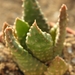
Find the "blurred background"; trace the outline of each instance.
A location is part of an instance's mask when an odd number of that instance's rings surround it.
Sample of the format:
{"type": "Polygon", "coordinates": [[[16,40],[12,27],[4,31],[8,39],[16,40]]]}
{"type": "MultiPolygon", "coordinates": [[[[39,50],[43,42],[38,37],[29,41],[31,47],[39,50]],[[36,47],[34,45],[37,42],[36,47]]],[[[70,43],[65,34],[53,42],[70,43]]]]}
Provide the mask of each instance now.
{"type": "MultiPolygon", "coordinates": [[[[69,23],[68,21],[68,26],[74,30],[75,30],[75,0],[38,0],[42,10],[44,13],[45,17],[47,17],[49,22],[56,22],[58,19],[59,14],[59,10],[62,4],[66,4],[68,9],[67,14],[68,12],[69,23]]],[[[4,22],[8,22],[8,23],[13,25],[16,17],[21,17],[23,8],[22,7],[22,0],[0,0],[0,31],[2,28],[2,26],[4,22]]]]}

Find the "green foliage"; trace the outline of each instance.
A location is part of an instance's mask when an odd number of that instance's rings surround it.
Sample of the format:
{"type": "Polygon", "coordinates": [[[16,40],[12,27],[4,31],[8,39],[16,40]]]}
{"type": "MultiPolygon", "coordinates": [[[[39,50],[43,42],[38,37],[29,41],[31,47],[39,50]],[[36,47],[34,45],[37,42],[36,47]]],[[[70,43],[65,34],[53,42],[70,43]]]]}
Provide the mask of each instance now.
{"type": "Polygon", "coordinates": [[[58,25],[57,24],[55,25],[51,28],[50,33],[52,37],[53,43],[53,45],[55,45],[56,39],[56,37],[58,33],[57,34],[58,25]]]}
{"type": "Polygon", "coordinates": [[[12,28],[10,27],[8,28],[5,29],[6,41],[7,39],[7,44],[12,50],[13,54],[15,57],[16,60],[17,58],[17,62],[22,69],[23,70],[25,70],[25,74],[28,75],[42,75],[47,68],[48,67],[36,59],[29,53],[27,53],[29,52],[24,49],[23,48],[15,38],[13,33],[14,33],[12,28]]]}
{"type": "Polygon", "coordinates": [[[53,44],[53,43],[51,35],[47,33],[40,30],[37,25],[35,21],[34,23],[30,28],[28,34],[27,32],[26,43],[28,47],[31,51],[32,54],[41,61],[44,62],[46,62],[50,60],[51,58],[52,60],[53,50],[52,52],[53,44]]]}
{"type": "Polygon", "coordinates": [[[56,56],[51,63],[50,66],[45,73],[45,75],[63,75],[67,69],[68,67],[66,63],[65,63],[63,59],[58,56],[56,56]]]}
{"type": "Polygon", "coordinates": [[[27,35],[28,29],[29,31],[29,27],[28,23],[25,22],[18,18],[17,18],[15,22],[15,26],[16,32],[17,35],[19,40],[20,40],[27,35]]]}
{"type": "Polygon", "coordinates": [[[30,28],[28,23],[23,21],[24,20],[22,20],[18,18],[17,18],[15,22],[15,28],[14,26],[15,30],[15,34],[17,34],[17,38],[21,45],[25,48],[26,48],[25,40],[28,30],[29,32],[29,28],[30,28]]]}
{"type": "Polygon", "coordinates": [[[67,19],[67,15],[66,11],[67,9],[65,5],[62,5],[61,9],[60,10],[60,14],[57,24],[57,30],[55,29],[57,34],[54,35],[56,35],[55,44],[53,48],[54,54],[53,53],[54,57],[57,55],[61,55],[63,47],[64,39],[65,41],[66,31],[67,19]]]}
{"type": "Polygon", "coordinates": [[[36,0],[24,0],[24,13],[23,18],[22,20],[18,18],[16,20],[14,24],[16,25],[12,26],[11,26],[6,23],[4,24],[3,29],[3,37],[7,46],[9,47],[12,52],[15,57],[14,60],[15,58],[15,60],[21,68],[21,69],[25,71],[25,75],[63,75],[66,71],[68,68],[68,67],[65,61],[60,57],[62,53],[64,38],[65,40],[66,30],[65,30],[67,23],[66,6],[64,5],[62,5],[60,13],[59,20],[55,26],[54,26],[50,29],[48,29],[48,25],[46,21],[43,16],[43,13],[42,15],[36,0]],[[36,20],[35,22],[33,21],[36,20]]]}
{"type": "Polygon", "coordinates": [[[45,19],[43,14],[40,8],[39,4],[37,0],[24,0],[23,4],[24,10],[24,14],[23,19],[27,22],[28,22],[30,26],[33,24],[33,23],[35,19],[39,27],[40,28],[44,31],[49,32],[49,27],[46,21],[46,19],[45,19]]]}

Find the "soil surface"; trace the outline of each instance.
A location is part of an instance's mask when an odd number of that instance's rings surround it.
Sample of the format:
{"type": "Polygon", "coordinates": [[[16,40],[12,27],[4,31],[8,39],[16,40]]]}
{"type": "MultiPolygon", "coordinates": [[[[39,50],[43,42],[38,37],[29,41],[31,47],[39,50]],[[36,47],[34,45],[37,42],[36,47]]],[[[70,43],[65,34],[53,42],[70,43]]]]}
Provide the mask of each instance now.
{"type": "Polygon", "coordinates": [[[20,0],[0,0],[0,31],[2,28],[2,26],[4,22],[8,22],[8,23],[13,25],[16,17],[21,17],[22,11],[22,6],[21,8],[22,4],[22,1],[20,0]]]}
{"type": "MultiPolygon", "coordinates": [[[[69,16],[67,17],[69,18],[68,27],[73,28],[71,29],[75,30],[75,0],[38,0],[43,12],[44,12],[44,14],[48,19],[49,22],[57,22],[59,14],[59,10],[62,4],[66,4],[68,9],[68,10],[67,12],[69,16]]],[[[8,22],[9,24],[13,25],[16,17],[20,17],[21,18],[23,8],[21,7],[22,5],[22,0],[0,0],[0,30],[1,32],[2,28],[4,22],[8,22]]],[[[4,48],[2,44],[0,44],[0,75],[23,75],[22,71],[21,71],[16,63],[16,62],[13,61],[10,51],[8,49],[4,48]]],[[[67,63],[68,61],[68,63],[72,65],[69,66],[69,70],[64,74],[67,75],[75,75],[75,37],[71,34],[67,34],[64,44],[63,53],[63,57],[67,63]]]]}

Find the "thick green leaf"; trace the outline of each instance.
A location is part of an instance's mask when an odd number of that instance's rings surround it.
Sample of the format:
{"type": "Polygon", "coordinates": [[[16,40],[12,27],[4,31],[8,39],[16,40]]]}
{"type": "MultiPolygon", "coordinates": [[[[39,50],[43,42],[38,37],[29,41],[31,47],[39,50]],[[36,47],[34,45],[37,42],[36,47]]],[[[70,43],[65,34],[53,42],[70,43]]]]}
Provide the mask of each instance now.
{"type": "Polygon", "coordinates": [[[56,43],[54,47],[53,46],[54,55],[53,53],[54,57],[58,55],[62,56],[60,55],[62,55],[62,51],[64,46],[63,44],[65,40],[66,35],[66,31],[67,21],[67,15],[66,11],[67,9],[65,5],[63,4],[60,10],[60,14],[58,24],[59,28],[58,26],[58,30],[55,41],[56,41],[56,43]]]}
{"type": "Polygon", "coordinates": [[[68,69],[68,65],[67,64],[61,57],[57,56],[55,58],[51,63],[49,68],[48,69],[45,73],[45,75],[63,75],[68,69]]]}
{"type": "Polygon", "coordinates": [[[47,21],[44,17],[44,16],[40,8],[39,4],[37,0],[25,0],[23,1],[24,13],[23,18],[27,23],[28,21],[29,25],[32,25],[35,19],[40,29],[44,31],[49,32],[49,26],[46,21],[47,21]]]}
{"type": "Polygon", "coordinates": [[[27,46],[31,51],[32,54],[41,61],[45,62],[51,59],[52,59],[53,53],[52,49],[53,45],[52,37],[50,36],[51,35],[45,32],[42,32],[38,27],[35,21],[34,23],[29,30],[29,33],[27,33],[26,42],[27,46]]]}
{"type": "Polygon", "coordinates": [[[12,52],[15,57],[15,59],[20,67],[21,67],[22,70],[25,71],[25,75],[43,75],[44,71],[46,71],[47,67],[47,66],[42,63],[35,58],[29,53],[27,53],[29,52],[24,49],[23,48],[16,39],[13,34],[13,32],[11,28],[6,28],[5,32],[6,40],[7,45],[8,45],[12,52]]]}
{"type": "Polygon", "coordinates": [[[27,33],[29,29],[29,27],[28,23],[21,20],[22,19],[17,18],[15,23],[15,27],[18,38],[19,39],[21,39],[26,36],[27,33]]]}

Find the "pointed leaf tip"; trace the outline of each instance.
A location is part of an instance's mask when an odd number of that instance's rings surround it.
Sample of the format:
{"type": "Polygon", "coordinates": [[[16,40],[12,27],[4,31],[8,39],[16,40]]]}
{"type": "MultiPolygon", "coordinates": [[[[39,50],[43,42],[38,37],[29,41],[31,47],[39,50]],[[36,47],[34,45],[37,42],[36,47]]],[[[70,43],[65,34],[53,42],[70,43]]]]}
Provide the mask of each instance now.
{"type": "Polygon", "coordinates": [[[7,22],[4,22],[2,29],[4,31],[9,25],[7,22]]]}
{"type": "Polygon", "coordinates": [[[3,37],[4,40],[5,36],[5,30],[8,26],[9,27],[11,26],[6,22],[4,22],[2,29],[3,37]]]}
{"type": "Polygon", "coordinates": [[[37,25],[36,21],[35,19],[33,25],[37,25]]]}
{"type": "Polygon", "coordinates": [[[9,27],[5,29],[5,33],[8,34],[10,32],[11,35],[12,33],[13,32],[11,27],[9,27]]]}
{"type": "Polygon", "coordinates": [[[67,6],[64,4],[62,4],[60,11],[64,11],[67,10],[67,6]]]}
{"type": "Polygon", "coordinates": [[[15,25],[16,32],[18,36],[19,39],[21,39],[26,36],[27,33],[29,29],[29,27],[28,23],[18,18],[16,18],[15,25]]]}
{"type": "Polygon", "coordinates": [[[34,20],[34,22],[31,27],[35,26],[37,29],[41,30],[38,26],[36,20],[34,20]]]}
{"type": "Polygon", "coordinates": [[[65,23],[62,21],[66,21],[67,19],[67,11],[66,13],[67,9],[67,8],[65,4],[64,4],[61,6],[60,13],[59,19],[60,18],[62,23],[65,23]]]}

